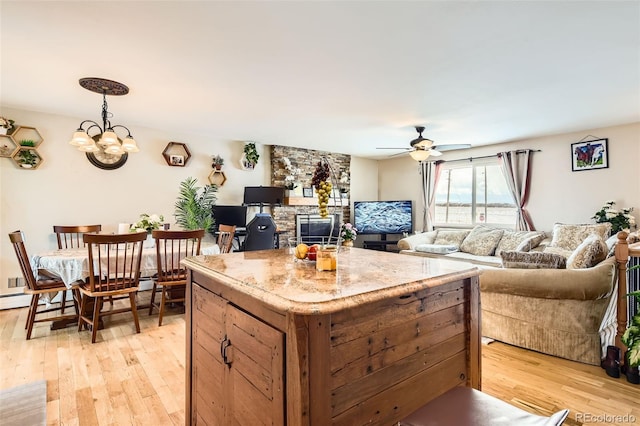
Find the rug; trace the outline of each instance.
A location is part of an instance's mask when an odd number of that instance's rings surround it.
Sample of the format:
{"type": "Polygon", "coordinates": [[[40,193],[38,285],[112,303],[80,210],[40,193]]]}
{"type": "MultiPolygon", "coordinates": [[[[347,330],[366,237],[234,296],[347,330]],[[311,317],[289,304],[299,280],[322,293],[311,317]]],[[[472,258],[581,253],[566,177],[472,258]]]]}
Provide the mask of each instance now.
{"type": "Polygon", "coordinates": [[[46,381],[42,380],[14,387],[8,389],[0,390],[0,425],[5,426],[25,426],[46,425],[46,381]]]}

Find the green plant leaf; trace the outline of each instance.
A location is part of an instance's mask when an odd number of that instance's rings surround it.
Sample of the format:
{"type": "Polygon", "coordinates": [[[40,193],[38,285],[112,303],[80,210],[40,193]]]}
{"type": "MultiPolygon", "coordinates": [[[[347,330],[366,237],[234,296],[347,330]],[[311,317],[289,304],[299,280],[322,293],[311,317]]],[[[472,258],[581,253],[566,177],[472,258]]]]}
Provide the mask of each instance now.
{"type": "Polygon", "coordinates": [[[175,204],[175,210],[174,215],[177,224],[186,230],[203,229],[210,231],[215,223],[212,214],[212,207],[215,203],[216,199],[217,186],[213,185],[208,185],[203,188],[197,187],[197,179],[190,177],[181,182],[180,186],[179,195],[175,204]]]}

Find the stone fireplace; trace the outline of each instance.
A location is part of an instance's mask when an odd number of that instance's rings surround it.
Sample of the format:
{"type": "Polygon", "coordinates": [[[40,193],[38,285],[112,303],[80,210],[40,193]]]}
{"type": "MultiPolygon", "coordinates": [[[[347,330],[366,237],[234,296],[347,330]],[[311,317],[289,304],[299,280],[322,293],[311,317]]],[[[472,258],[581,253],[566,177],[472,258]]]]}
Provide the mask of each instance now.
{"type": "MultiPolygon", "coordinates": [[[[311,188],[311,180],[317,163],[324,157],[328,160],[335,175],[332,180],[337,189],[345,192],[347,196],[341,194],[341,198],[335,199],[335,206],[329,207],[329,215],[340,215],[336,220],[336,225],[339,233],[339,228],[342,223],[350,221],[350,200],[348,196],[350,189],[350,155],[332,153],[298,148],[273,145],[271,149],[271,167],[272,171],[271,186],[285,186],[285,178],[287,174],[283,158],[288,158],[292,165],[300,170],[296,183],[303,188],[311,188]]],[[[297,215],[312,217],[318,214],[318,207],[316,203],[315,192],[313,198],[307,198],[297,197],[299,203],[291,199],[289,203],[272,209],[272,214],[278,228],[284,232],[280,236],[280,242],[286,242],[289,237],[297,237],[298,226],[297,215]]]]}

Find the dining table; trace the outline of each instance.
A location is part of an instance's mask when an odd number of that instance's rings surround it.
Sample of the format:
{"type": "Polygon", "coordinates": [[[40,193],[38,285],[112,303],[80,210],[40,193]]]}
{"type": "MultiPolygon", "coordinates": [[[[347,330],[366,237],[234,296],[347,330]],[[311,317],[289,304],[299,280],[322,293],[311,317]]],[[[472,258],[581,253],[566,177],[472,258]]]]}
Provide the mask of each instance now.
{"type": "MultiPolygon", "coordinates": [[[[89,276],[89,266],[88,251],[86,247],[82,248],[66,249],[56,249],[44,252],[33,254],[30,258],[30,262],[34,272],[34,276],[38,276],[38,271],[43,270],[50,274],[61,278],[67,287],[71,290],[78,281],[82,281],[89,276]]],[[[142,251],[142,255],[140,269],[140,274],[141,278],[148,278],[157,273],[157,252],[155,247],[145,247],[142,251]]],[[[202,242],[201,247],[201,255],[212,255],[221,253],[217,243],[207,242],[202,242]]]]}
{"type": "MultiPolygon", "coordinates": [[[[69,249],[56,249],[37,253],[30,256],[31,267],[36,277],[44,272],[48,275],[59,277],[72,292],[75,299],[79,300],[78,284],[89,277],[89,264],[88,249],[85,247],[69,249]]],[[[143,247],[140,268],[140,280],[152,278],[157,272],[157,251],[154,245],[153,247],[143,247]]],[[[215,243],[203,241],[201,245],[200,255],[213,255],[220,254],[219,246],[215,243]]],[[[72,324],[77,324],[77,319],[53,321],[50,328],[54,330],[66,327],[72,324]]],[[[54,292],[44,297],[46,303],[51,303],[58,292],[54,292]]],[[[139,305],[138,310],[149,306],[139,305]]]]}

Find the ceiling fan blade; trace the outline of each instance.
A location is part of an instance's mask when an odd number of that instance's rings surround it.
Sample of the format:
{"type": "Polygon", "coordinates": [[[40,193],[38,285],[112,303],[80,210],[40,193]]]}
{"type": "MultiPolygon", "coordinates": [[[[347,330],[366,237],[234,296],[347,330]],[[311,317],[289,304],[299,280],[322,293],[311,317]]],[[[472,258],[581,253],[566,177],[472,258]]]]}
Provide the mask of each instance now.
{"type": "Polygon", "coordinates": [[[375,149],[380,149],[397,150],[402,150],[406,151],[411,150],[411,148],[393,147],[378,147],[375,149]]]}
{"type": "Polygon", "coordinates": [[[396,153],[389,156],[388,158],[393,158],[398,156],[405,155],[409,152],[407,151],[403,151],[405,152],[396,153]]]}
{"type": "Polygon", "coordinates": [[[434,149],[429,149],[428,151],[430,154],[430,156],[441,156],[442,154],[441,152],[434,149]]]}
{"type": "Polygon", "coordinates": [[[439,145],[433,146],[433,149],[436,149],[442,151],[448,151],[462,149],[466,149],[471,148],[471,144],[450,144],[448,145],[439,145]]]}

